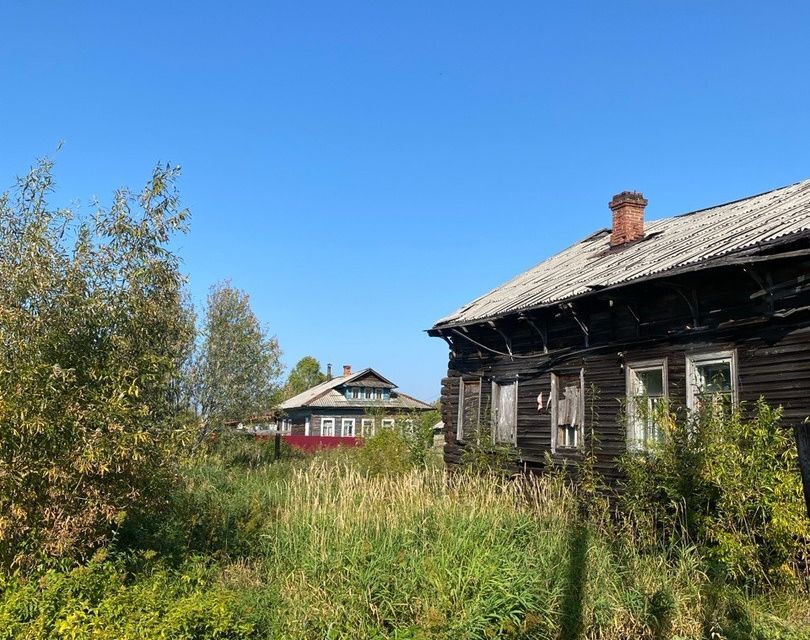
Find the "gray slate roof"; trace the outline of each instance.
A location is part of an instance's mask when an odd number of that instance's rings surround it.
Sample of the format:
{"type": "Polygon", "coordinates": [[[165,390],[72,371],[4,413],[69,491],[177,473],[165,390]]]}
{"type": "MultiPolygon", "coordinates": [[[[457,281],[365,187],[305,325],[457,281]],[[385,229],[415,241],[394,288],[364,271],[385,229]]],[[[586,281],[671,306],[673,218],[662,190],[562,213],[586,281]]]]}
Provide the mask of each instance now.
{"type": "Polygon", "coordinates": [[[767,243],[791,240],[793,236],[810,231],[810,179],[789,186],[751,197],[674,217],[647,222],[645,226],[645,238],[634,243],[610,249],[610,229],[602,230],[561,252],[436,322],[434,328],[471,323],[519,311],[565,301],[602,289],[674,272],[706,263],[705,268],[711,267],[711,261],[767,243]]]}
{"type": "Polygon", "coordinates": [[[383,381],[382,387],[395,387],[392,383],[371,368],[367,368],[348,376],[339,376],[326,381],[290,398],[279,405],[279,409],[288,410],[305,407],[340,408],[388,408],[394,410],[421,409],[433,409],[430,405],[400,392],[392,391],[390,400],[349,400],[337,389],[343,386],[358,381],[357,386],[362,386],[360,379],[371,373],[383,381]]]}

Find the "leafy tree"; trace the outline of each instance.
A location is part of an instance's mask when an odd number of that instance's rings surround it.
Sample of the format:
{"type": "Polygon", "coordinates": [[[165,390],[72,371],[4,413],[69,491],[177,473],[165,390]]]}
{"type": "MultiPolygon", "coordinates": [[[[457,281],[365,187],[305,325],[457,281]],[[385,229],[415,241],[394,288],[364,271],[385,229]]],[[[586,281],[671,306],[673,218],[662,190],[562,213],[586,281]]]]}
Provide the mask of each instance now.
{"type": "Polygon", "coordinates": [[[284,398],[290,398],[304,391],[325,381],[327,376],[321,371],[321,367],[319,361],[311,356],[305,356],[294,366],[289,375],[284,390],[284,398]]]}
{"type": "Polygon", "coordinates": [[[270,410],[277,399],[279,389],[278,380],[283,370],[280,361],[281,352],[276,338],[267,334],[250,306],[249,296],[226,281],[214,285],[209,293],[202,332],[202,343],[193,365],[191,375],[194,386],[193,394],[200,421],[198,443],[213,430],[220,427],[228,420],[238,420],[270,410]]]}
{"type": "Polygon", "coordinates": [[[110,208],[100,207],[92,219],[80,219],[68,210],[50,208],[47,198],[53,189],[52,162],[43,159],[0,198],[0,565],[7,569],[37,560],[37,556],[81,556],[106,540],[130,512],[156,504],[176,434],[176,392],[181,362],[193,338],[193,325],[185,302],[184,283],[176,257],[167,249],[174,233],[184,231],[188,212],[180,206],[175,184],[180,168],[159,165],[139,195],[123,189],[116,192],[110,208]]]}

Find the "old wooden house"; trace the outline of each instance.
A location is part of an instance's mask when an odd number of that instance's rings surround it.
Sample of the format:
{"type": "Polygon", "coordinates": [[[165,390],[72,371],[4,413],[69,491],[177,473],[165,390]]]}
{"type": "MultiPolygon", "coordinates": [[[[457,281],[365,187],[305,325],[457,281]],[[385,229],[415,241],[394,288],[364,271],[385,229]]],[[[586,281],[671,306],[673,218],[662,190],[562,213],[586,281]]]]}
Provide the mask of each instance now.
{"type": "Polygon", "coordinates": [[[395,384],[369,367],[353,374],[351,365],[344,365],[342,376],[334,377],[283,402],[279,407],[282,413],[280,428],[282,432],[298,435],[330,437],[367,437],[373,435],[379,428],[394,427],[397,418],[409,413],[433,410],[432,406],[398,391],[395,384]]]}
{"type": "Polygon", "coordinates": [[[464,448],[486,432],[493,442],[512,446],[522,469],[541,469],[548,454],[555,462],[580,461],[593,433],[598,468],[609,478],[617,474],[616,458],[632,448],[645,448],[661,436],[650,411],[643,411],[664,399],[688,412],[705,402],[752,403],[762,396],[773,405],[783,405],[785,426],[802,422],[810,413],[810,180],[762,194],[669,218],[644,223],[646,201],[640,193],[624,192],[611,199],[612,227],[598,231],[435,323],[428,334],[444,339],[450,347],[448,374],[442,385],[442,417],[445,424],[445,460],[457,464],[464,448]]]}

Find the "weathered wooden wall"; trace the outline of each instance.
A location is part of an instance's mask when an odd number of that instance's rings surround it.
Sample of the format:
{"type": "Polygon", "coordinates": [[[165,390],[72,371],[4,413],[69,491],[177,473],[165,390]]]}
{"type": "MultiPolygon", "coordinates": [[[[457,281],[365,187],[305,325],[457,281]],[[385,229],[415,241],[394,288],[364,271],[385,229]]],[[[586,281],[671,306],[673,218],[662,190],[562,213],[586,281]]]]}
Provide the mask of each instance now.
{"type": "MultiPolygon", "coordinates": [[[[633,285],[573,302],[573,309],[561,305],[496,319],[494,327],[485,323],[440,332],[453,343],[447,373],[442,385],[442,415],[445,426],[445,460],[452,465],[460,461],[464,445],[456,439],[459,379],[482,379],[482,404],[488,406],[491,379],[519,378],[517,449],[520,465],[527,469],[539,469],[551,447],[551,422],[548,410],[538,411],[536,399],[540,391],[548,399],[551,373],[576,375],[584,367],[586,393],[586,437],[591,428],[598,439],[598,468],[609,478],[618,476],[616,458],[626,451],[626,427],[621,415],[626,396],[624,364],[667,357],[668,395],[674,406],[686,402],[686,355],[736,349],[739,401],[752,404],[762,395],[770,404],[784,406],[784,426],[796,425],[810,415],[810,262],[786,259],[744,269],[734,266],[633,285]],[[587,328],[587,338],[578,320],[587,328]]],[[[579,460],[581,453],[556,453],[554,460],[579,460]]]]}

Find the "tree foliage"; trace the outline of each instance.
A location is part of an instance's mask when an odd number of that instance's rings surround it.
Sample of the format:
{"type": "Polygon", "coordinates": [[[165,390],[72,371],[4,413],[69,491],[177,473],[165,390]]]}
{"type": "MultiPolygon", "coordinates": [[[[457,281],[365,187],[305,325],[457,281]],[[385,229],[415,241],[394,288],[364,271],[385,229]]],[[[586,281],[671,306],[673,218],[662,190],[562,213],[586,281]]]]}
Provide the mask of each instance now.
{"type": "Polygon", "coordinates": [[[180,169],[159,165],[139,195],[123,189],[116,192],[111,207],[100,207],[91,219],[77,219],[70,210],[50,208],[48,198],[54,188],[50,161],[39,162],[11,191],[0,196],[0,564],[6,567],[22,564],[43,553],[49,556],[81,555],[106,539],[129,511],[150,505],[175,433],[175,404],[180,364],[193,338],[193,327],[184,297],[184,279],[168,246],[174,233],[184,231],[188,212],[181,207],[174,184],[180,169]]]}
{"type": "Polygon", "coordinates": [[[298,361],[289,374],[284,390],[284,394],[285,398],[290,398],[300,393],[325,381],[327,376],[322,372],[320,363],[317,359],[311,356],[305,356],[298,361]]]}
{"type": "Polygon", "coordinates": [[[281,353],[276,337],[268,335],[251,308],[248,294],[234,287],[227,281],[213,286],[209,294],[201,335],[202,342],[193,367],[196,405],[201,419],[200,434],[204,435],[230,420],[238,420],[270,410],[277,399],[279,387],[278,380],[283,370],[280,360],[281,353]]]}

